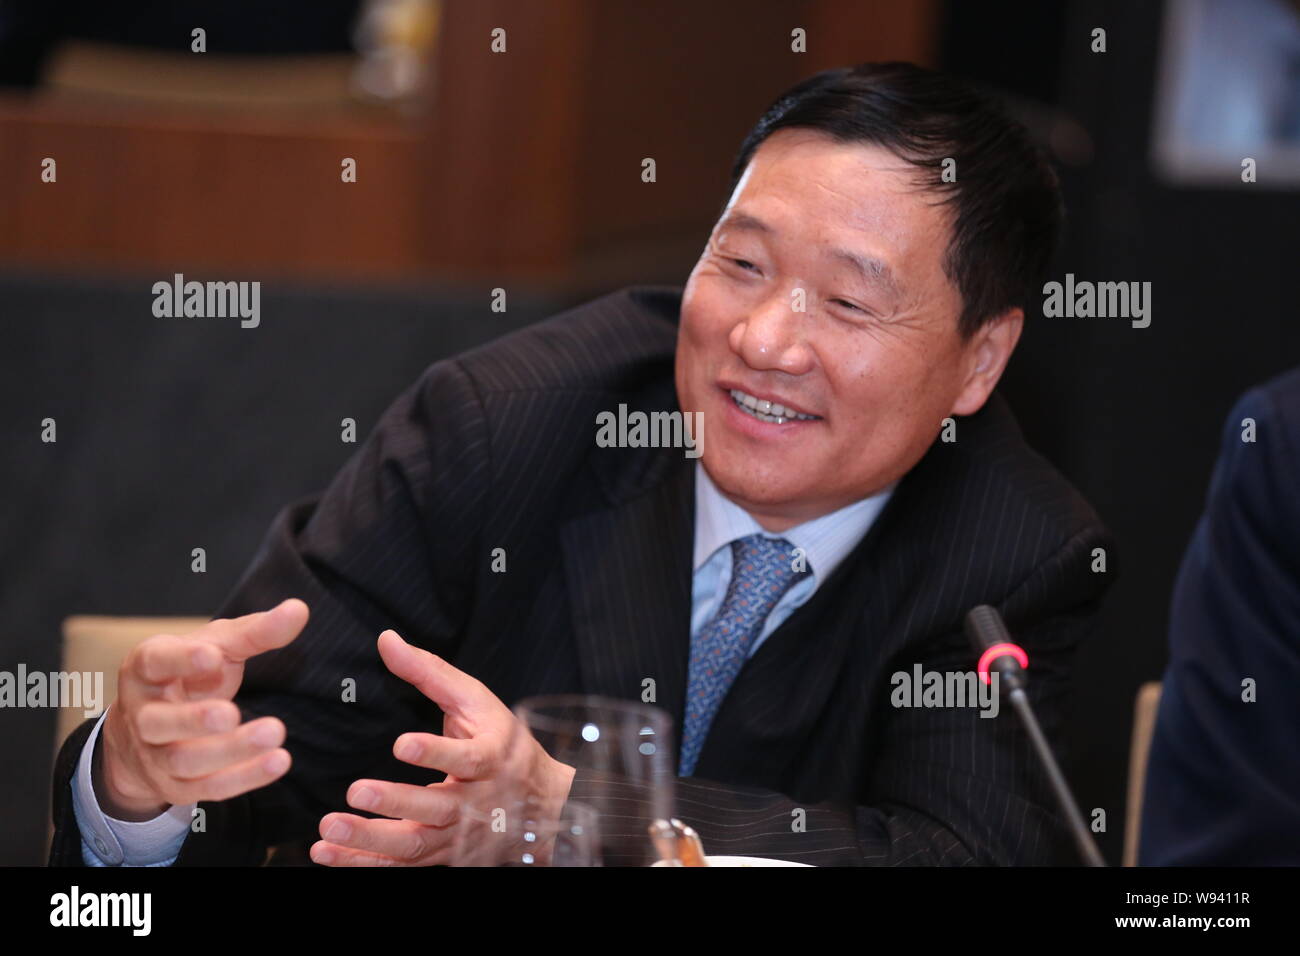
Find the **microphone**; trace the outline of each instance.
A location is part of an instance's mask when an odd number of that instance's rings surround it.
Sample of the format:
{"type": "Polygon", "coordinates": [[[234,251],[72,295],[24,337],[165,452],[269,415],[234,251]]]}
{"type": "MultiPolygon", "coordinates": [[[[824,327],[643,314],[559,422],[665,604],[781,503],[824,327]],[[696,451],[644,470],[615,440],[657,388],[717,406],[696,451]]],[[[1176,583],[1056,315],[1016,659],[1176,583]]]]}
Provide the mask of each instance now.
{"type": "Polygon", "coordinates": [[[991,673],[998,673],[999,691],[1008,698],[1030,737],[1034,749],[1046,772],[1057,802],[1065,816],[1081,858],[1086,866],[1105,867],[1106,863],[1096,845],[1034,713],[1026,693],[1028,658],[1026,652],[1013,641],[999,612],[990,605],[981,605],[972,609],[965,618],[964,630],[979,658],[977,669],[981,680],[989,684],[991,673]]]}

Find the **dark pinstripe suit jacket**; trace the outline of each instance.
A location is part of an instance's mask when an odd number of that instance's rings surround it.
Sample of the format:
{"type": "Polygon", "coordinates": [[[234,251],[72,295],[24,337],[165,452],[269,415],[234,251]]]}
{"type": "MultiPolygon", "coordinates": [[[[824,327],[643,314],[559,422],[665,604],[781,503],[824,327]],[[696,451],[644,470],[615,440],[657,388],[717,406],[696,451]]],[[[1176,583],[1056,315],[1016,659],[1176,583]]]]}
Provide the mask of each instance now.
{"type": "MultiPolygon", "coordinates": [[[[344,790],[360,776],[428,783],[428,774],[395,761],[390,748],[398,733],[441,726],[436,707],[383,668],[374,644],[388,626],[481,679],[507,704],[534,693],[584,692],[639,700],[643,678],[655,678],[659,703],[681,724],[688,660],[695,465],[678,450],[596,448],[596,413],[617,408],[675,409],[672,369],[680,289],[648,287],[621,291],[431,368],[397,399],[322,496],[287,506],[219,616],[238,616],[298,595],[312,607],[310,623],[293,645],[250,661],[237,701],[248,718],[272,713],[285,720],[294,768],[274,786],[207,807],[207,831],[188,836],[178,864],[259,863],[273,844],[314,838],[321,815],[345,807],[344,790]],[[344,678],[356,680],[356,703],[340,702],[344,678]],[[507,554],[506,574],[490,570],[496,547],[507,554]]],[[[710,852],[779,856],[812,863],[939,864],[1053,862],[1065,846],[1063,830],[1022,731],[1009,713],[987,720],[974,709],[901,709],[889,705],[894,671],[971,671],[973,658],[961,631],[962,615],[976,603],[996,604],[1031,656],[1032,694],[1048,735],[1058,736],[1071,657],[1088,628],[1109,575],[1090,571],[1093,549],[1111,544],[1090,505],[1024,441],[1006,405],[995,395],[981,412],[960,422],[956,443],[937,443],[902,482],[862,543],[747,662],[717,716],[693,778],[679,781],[678,814],[699,830],[710,852]],[[806,830],[791,827],[797,809],[805,810],[806,830]]],[[[81,863],[68,785],[89,721],[66,744],[56,766],[54,863],[81,863]]]]}

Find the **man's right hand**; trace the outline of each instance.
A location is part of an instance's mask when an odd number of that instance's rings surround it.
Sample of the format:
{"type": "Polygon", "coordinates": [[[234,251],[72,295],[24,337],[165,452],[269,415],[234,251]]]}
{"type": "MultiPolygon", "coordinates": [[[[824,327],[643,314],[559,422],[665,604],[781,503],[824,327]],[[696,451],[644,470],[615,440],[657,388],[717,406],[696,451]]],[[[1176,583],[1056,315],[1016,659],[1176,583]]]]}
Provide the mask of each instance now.
{"type": "Polygon", "coordinates": [[[186,636],[157,635],[144,640],[131,651],[120,668],[117,696],[104,721],[92,771],[96,796],[102,810],[114,818],[130,821],[150,820],[174,804],[225,800],[273,782],[290,769],[289,751],[281,748],[287,729],[277,717],[263,717],[240,725],[240,710],[232,700],[242,681],[245,661],[256,654],[285,646],[298,636],[308,620],[308,607],[299,599],[288,599],[273,609],[232,619],[216,619],[186,636]]]}

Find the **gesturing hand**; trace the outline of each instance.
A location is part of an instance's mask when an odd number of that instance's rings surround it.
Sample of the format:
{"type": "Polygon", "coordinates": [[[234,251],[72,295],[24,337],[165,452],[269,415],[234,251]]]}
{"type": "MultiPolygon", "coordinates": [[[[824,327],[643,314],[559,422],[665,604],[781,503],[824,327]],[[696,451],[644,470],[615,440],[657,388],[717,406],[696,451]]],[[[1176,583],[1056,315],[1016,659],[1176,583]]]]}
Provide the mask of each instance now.
{"type": "Polygon", "coordinates": [[[282,748],[287,729],[279,718],[269,716],[242,723],[240,709],[232,700],[241,683],[248,658],[287,645],[305,628],[309,610],[301,600],[289,599],[270,610],[230,619],[216,619],[185,636],[155,635],[136,645],[119,669],[118,696],[106,715],[93,778],[98,801],[111,815],[128,820],[150,819],[172,804],[224,800],[268,784],[283,776],[290,766],[290,754],[282,748]]]}
{"type": "Polygon", "coordinates": [[[395,739],[394,756],[415,766],[444,771],[448,776],[444,782],[422,786],[367,779],[355,780],[346,795],[349,805],[390,819],[371,819],[348,813],[329,813],[319,823],[322,840],[312,845],[311,856],[316,863],[343,866],[435,865],[449,863],[461,802],[474,802],[486,794],[512,793],[535,803],[542,813],[558,815],[568,795],[575,770],[547,755],[512,713],[484,684],[429,652],[406,643],[390,629],[379,636],[378,650],[387,668],[440,706],[444,714],[443,734],[408,732],[395,739]]]}

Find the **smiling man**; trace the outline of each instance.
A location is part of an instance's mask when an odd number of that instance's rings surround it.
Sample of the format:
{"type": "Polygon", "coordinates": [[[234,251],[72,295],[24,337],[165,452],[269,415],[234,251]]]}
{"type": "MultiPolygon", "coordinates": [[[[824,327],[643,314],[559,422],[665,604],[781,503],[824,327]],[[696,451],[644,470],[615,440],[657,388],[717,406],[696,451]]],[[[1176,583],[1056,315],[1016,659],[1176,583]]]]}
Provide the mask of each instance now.
{"type": "MultiPolygon", "coordinates": [[[[320,497],[285,508],[220,618],[191,635],[151,637],[123,664],[115,705],[69,738],[55,771],[56,864],[259,863],[271,845],[310,838],[315,862],[338,866],[446,863],[461,801],[478,788],[521,787],[554,807],[588,796],[592,780],[546,755],[519,727],[509,707],[530,694],[579,692],[640,701],[648,681],[676,725],[677,811],[712,851],[826,864],[1048,863],[1068,858],[1066,834],[1019,726],[950,700],[919,708],[891,703],[895,673],[968,673],[975,666],[960,625],[971,606],[995,604],[1030,655],[1030,692],[1048,736],[1058,738],[1072,657],[1108,584],[1109,537],[1088,504],[1025,442],[995,387],[1021,334],[1025,308],[1054,247],[1061,212],[1055,177],[1021,129],[954,80],[904,64],[823,72],[788,92],[762,118],[741,148],[728,201],[685,287],[624,290],[432,368],[387,411],[366,443],[320,497]],[[702,458],[672,448],[596,442],[596,422],[624,406],[634,412],[700,415],[702,458]],[[188,827],[195,802],[207,811],[202,833],[188,827]]],[[[614,817],[601,820],[602,837],[645,841],[614,817]]]]}
{"type": "Polygon", "coordinates": [[[1024,312],[1009,305],[986,317],[974,333],[962,322],[962,294],[947,272],[953,208],[918,186],[918,169],[880,144],[841,142],[821,129],[792,127],[769,134],[754,154],[685,289],[677,359],[677,393],[684,408],[701,410],[712,425],[706,468],[715,485],[769,530],[780,531],[838,510],[890,486],[912,468],[935,439],[944,417],[973,414],[985,403],[1019,337],[1024,312]]]}

